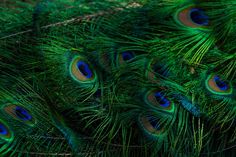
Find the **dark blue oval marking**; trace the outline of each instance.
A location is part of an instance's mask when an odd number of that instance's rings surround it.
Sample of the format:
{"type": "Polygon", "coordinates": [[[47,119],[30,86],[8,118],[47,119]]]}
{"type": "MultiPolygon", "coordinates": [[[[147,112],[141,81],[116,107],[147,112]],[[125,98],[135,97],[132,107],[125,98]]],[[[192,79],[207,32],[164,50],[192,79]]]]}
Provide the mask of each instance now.
{"type": "Polygon", "coordinates": [[[155,97],[157,101],[158,101],[161,106],[167,108],[165,107],[169,107],[170,103],[170,101],[163,96],[160,92],[156,92],[158,93],[155,93],[155,97]]]}
{"type": "Polygon", "coordinates": [[[8,130],[4,125],[0,123],[0,135],[7,135],[8,134],[8,130]]]}
{"type": "Polygon", "coordinates": [[[126,52],[122,52],[122,57],[124,61],[128,61],[132,59],[133,57],[134,59],[134,53],[129,51],[124,51],[126,52]]]}
{"type": "Polygon", "coordinates": [[[222,80],[221,79],[219,76],[214,76],[214,80],[218,88],[224,91],[229,89],[229,85],[225,82],[222,80]]]}
{"type": "Polygon", "coordinates": [[[88,64],[83,61],[78,61],[77,63],[77,67],[84,76],[89,79],[90,78],[93,76],[92,72],[89,67],[88,64]]]}
{"type": "Polygon", "coordinates": [[[209,20],[208,16],[206,16],[204,11],[200,9],[196,8],[192,8],[194,9],[191,9],[190,14],[191,20],[197,24],[199,25],[206,26],[209,24],[209,20]]]}
{"type": "Polygon", "coordinates": [[[28,111],[21,107],[17,106],[15,109],[15,113],[18,118],[24,121],[27,121],[32,120],[32,116],[30,115],[28,111]]]}
{"type": "Polygon", "coordinates": [[[161,128],[159,123],[155,117],[151,116],[147,116],[147,118],[149,122],[152,126],[154,128],[157,130],[160,130],[161,128]]]}

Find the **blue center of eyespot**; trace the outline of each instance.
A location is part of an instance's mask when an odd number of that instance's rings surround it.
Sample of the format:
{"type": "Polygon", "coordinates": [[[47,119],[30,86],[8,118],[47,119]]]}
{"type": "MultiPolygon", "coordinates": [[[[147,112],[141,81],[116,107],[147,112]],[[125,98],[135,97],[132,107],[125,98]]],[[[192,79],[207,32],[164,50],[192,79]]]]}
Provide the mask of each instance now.
{"type": "Polygon", "coordinates": [[[160,125],[158,121],[155,117],[151,116],[147,116],[147,118],[149,122],[152,126],[154,128],[157,130],[160,130],[161,129],[160,125]]]}
{"type": "Polygon", "coordinates": [[[205,15],[205,12],[203,10],[195,8],[193,8],[192,10],[191,8],[190,14],[191,20],[197,24],[199,25],[206,26],[209,24],[209,19],[207,15],[205,15]]]}
{"type": "Polygon", "coordinates": [[[17,106],[15,109],[15,113],[18,118],[24,121],[28,121],[32,119],[32,116],[28,113],[29,112],[24,109],[24,108],[17,106]]]}
{"type": "Polygon", "coordinates": [[[128,61],[132,59],[133,57],[134,59],[134,53],[129,51],[124,51],[126,52],[122,52],[122,57],[124,61],[128,61]]]}
{"type": "Polygon", "coordinates": [[[222,79],[218,76],[214,76],[214,80],[216,84],[218,87],[219,88],[221,88],[219,89],[224,91],[229,89],[229,87],[227,83],[221,80],[222,79]]]}
{"type": "Polygon", "coordinates": [[[8,130],[7,129],[4,125],[0,123],[0,135],[7,135],[8,134],[8,130]]]}
{"type": "Polygon", "coordinates": [[[78,61],[77,63],[77,67],[79,70],[85,77],[89,79],[90,78],[93,76],[92,72],[89,67],[88,64],[83,61],[78,61]]]}
{"type": "Polygon", "coordinates": [[[161,106],[167,108],[165,107],[169,107],[170,103],[170,101],[164,97],[165,96],[160,93],[160,92],[156,92],[158,93],[155,93],[155,97],[158,102],[161,106]]]}

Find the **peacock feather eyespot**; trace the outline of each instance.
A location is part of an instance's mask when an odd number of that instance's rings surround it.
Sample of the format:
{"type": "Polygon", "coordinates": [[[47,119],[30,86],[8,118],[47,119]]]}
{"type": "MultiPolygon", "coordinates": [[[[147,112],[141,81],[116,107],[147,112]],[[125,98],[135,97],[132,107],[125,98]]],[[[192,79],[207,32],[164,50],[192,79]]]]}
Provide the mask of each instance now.
{"type": "Polygon", "coordinates": [[[36,122],[35,121],[33,117],[29,111],[28,110],[21,106],[15,105],[7,105],[9,106],[5,106],[4,109],[7,114],[14,118],[30,125],[32,125],[36,122]]]}
{"type": "Polygon", "coordinates": [[[205,84],[207,89],[211,92],[218,95],[228,95],[232,94],[233,90],[233,88],[231,84],[226,81],[225,81],[220,77],[217,75],[211,74],[211,76],[210,74],[206,80],[205,84]]]}
{"type": "Polygon", "coordinates": [[[132,51],[124,51],[119,54],[118,55],[118,63],[121,65],[130,61],[135,57],[135,53],[132,51]]]}
{"type": "Polygon", "coordinates": [[[122,58],[124,61],[128,61],[132,59],[133,57],[134,59],[134,53],[129,51],[124,51],[126,52],[122,52],[122,55],[121,53],[122,58]]]}
{"type": "Polygon", "coordinates": [[[147,92],[145,98],[146,103],[153,107],[155,107],[162,110],[169,112],[174,112],[174,103],[165,96],[164,92],[162,92],[158,90],[151,90],[147,92]]]}
{"type": "Polygon", "coordinates": [[[204,11],[200,8],[193,6],[189,6],[184,8],[183,8],[177,11],[175,18],[176,22],[184,26],[194,28],[206,28],[208,27],[210,22],[209,23],[209,18],[204,11]]]}
{"type": "Polygon", "coordinates": [[[160,76],[164,77],[168,77],[169,76],[169,72],[166,66],[161,63],[157,62],[159,61],[153,60],[148,64],[148,68],[146,69],[148,69],[146,73],[147,78],[152,81],[158,81],[158,75],[157,77],[158,73],[160,78],[160,76]]]}
{"type": "Polygon", "coordinates": [[[156,117],[152,115],[140,115],[139,118],[139,124],[146,134],[151,135],[153,137],[157,137],[163,133],[164,129],[160,123],[160,122],[159,118],[156,117]]]}
{"type": "Polygon", "coordinates": [[[1,120],[0,121],[0,139],[5,139],[3,140],[9,141],[13,140],[13,134],[8,125],[1,120]]]}
{"type": "Polygon", "coordinates": [[[92,77],[92,73],[90,69],[89,68],[88,64],[83,61],[78,61],[77,63],[77,67],[79,71],[80,71],[82,75],[88,79],[90,79],[92,77]]]}
{"type": "Polygon", "coordinates": [[[73,79],[79,82],[83,82],[83,83],[94,80],[94,79],[96,76],[96,75],[89,62],[84,59],[83,57],[77,56],[75,58],[74,56],[74,60],[73,58],[70,65],[70,74],[73,79]]]}
{"type": "Polygon", "coordinates": [[[0,134],[3,135],[7,135],[8,133],[8,131],[6,127],[2,124],[0,124],[0,134]]]}
{"type": "Polygon", "coordinates": [[[32,116],[30,115],[28,111],[23,108],[19,106],[16,106],[15,111],[16,116],[20,119],[24,121],[28,121],[32,120],[32,116]]]}

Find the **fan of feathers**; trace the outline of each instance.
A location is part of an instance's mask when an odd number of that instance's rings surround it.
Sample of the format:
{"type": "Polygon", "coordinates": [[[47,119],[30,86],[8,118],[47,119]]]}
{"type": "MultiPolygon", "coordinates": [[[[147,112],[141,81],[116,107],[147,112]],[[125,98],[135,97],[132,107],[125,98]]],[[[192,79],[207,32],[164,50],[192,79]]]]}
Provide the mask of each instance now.
{"type": "Polygon", "coordinates": [[[236,0],[64,0],[44,0],[40,1],[6,0],[1,0],[0,5],[0,156],[12,157],[43,156],[104,157],[222,157],[236,157],[236,0]]]}

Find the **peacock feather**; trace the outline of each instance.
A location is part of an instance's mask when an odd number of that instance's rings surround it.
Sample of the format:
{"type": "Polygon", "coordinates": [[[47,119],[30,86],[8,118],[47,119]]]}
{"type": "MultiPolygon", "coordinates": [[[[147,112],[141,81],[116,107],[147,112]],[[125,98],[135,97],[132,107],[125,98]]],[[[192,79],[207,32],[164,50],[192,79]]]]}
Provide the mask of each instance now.
{"type": "Polygon", "coordinates": [[[236,45],[234,47],[236,26],[236,0],[228,0],[128,0],[78,0],[70,1],[60,0],[22,1],[18,0],[14,1],[9,0],[0,4],[0,118],[0,156],[112,156],[139,157],[174,156],[178,157],[201,156],[235,156],[236,132],[236,45]]]}

